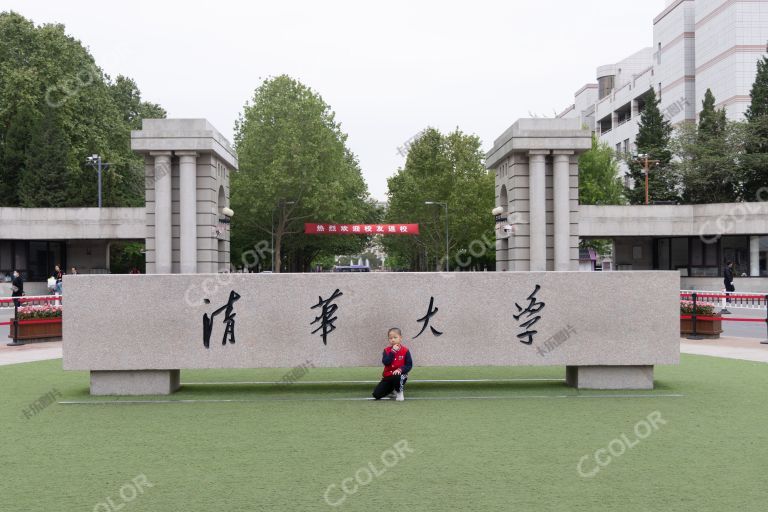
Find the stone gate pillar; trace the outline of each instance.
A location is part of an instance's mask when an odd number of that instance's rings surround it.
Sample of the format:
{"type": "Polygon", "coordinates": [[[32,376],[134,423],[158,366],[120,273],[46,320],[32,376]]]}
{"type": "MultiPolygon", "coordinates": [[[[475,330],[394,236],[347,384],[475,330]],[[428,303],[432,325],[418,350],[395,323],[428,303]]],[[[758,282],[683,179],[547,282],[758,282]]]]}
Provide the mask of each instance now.
{"type": "Polygon", "coordinates": [[[131,131],[131,148],[145,158],[146,224],[146,273],[164,274],[171,273],[211,273],[229,270],[229,230],[220,228],[225,225],[222,209],[229,206],[229,175],[238,169],[237,156],[227,140],[206,119],[144,119],[141,130],[131,131]]]}
{"type": "Polygon", "coordinates": [[[496,174],[496,206],[504,206],[512,231],[507,234],[497,233],[497,268],[517,271],[578,270],[578,155],[591,148],[591,131],[582,128],[578,119],[520,119],[500,136],[486,156],[486,166],[496,174]],[[510,198],[503,202],[502,196],[510,198]]]}

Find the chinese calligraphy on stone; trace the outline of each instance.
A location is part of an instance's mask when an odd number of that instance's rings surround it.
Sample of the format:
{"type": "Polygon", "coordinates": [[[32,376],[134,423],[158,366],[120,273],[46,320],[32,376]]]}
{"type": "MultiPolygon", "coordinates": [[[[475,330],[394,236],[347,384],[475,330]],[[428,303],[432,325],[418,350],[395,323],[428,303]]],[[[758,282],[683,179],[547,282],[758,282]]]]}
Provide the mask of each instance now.
{"type": "Polygon", "coordinates": [[[332,302],[337,298],[343,295],[337,288],[328,299],[323,299],[320,295],[318,298],[318,303],[310,308],[312,309],[321,308],[321,313],[309,324],[312,325],[320,321],[320,324],[311,334],[322,331],[321,335],[323,340],[324,345],[327,345],[327,336],[337,328],[334,323],[338,317],[334,315],[338,308],[338,306],[332,302]]]}
{"type": "Polygon", "coordinates": [[[517,335],[520,342],[530,346],[533,342],[533,336],[539,332],[530,328],[539,321],[541,317],[540,315],[534,316],[545,308],[545,303],[537,301],[536,294],[540,289],[540,285],[536,284],[534,291],[526,298],[530,303],[524,308],[515,302],[515,305],[518,310],[518,314],[513,316],[518,322],[525,315],[525,320],[519,327],[527,330],[517,335]]]}
{"type": "Polygon", "coordinates": [[[240,295],[236,292],[232,290],[229,296],[228,302],[223,306],[213,312],[209,318],[207,312],[203,317],[203,343],[206,349],[210,347],[210,340],[213,328],[213,319],[220,313],[225,312],[225,316],[223,321],[226,325],[224,334],[221,345],[225,345],[229,339],[230,344],[235,344],[235,319],[236,313],[233,313],[234,303],[240,299],[240,295]]]}
{"type": "Polygon", "coordinates": [[[427,313],[416,321],[423,322],[422,328],[420,332],[414,337],[414,339],[421,335],[425,330],[429,326],[431,331],[433,335],[437,337],[443,334],[442,332],[437,330],[432,326],[429,325],[430,320],[440,309],[436,307],[433,308],[434,302],[434,297],[432,296],[430,300],[427,313]]]}

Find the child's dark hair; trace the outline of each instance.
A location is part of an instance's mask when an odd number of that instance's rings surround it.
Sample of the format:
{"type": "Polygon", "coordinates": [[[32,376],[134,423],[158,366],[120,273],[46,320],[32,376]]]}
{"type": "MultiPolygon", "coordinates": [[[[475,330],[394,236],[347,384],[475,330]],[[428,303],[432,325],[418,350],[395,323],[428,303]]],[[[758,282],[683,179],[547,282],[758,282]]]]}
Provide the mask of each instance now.
{"type": "Polygon", "coordinates": [[[402,335],[400,328],[394,327],[388,329],[387,334],[388,336],[391,332],[395,331],[399,336],[403,336],[402,335]]]}

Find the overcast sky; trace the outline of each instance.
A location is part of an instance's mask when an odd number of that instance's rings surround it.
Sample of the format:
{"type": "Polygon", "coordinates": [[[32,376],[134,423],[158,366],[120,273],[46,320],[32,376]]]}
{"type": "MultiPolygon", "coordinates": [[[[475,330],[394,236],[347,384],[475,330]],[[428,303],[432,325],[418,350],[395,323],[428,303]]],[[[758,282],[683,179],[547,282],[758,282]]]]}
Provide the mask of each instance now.
{"type": "Polygon", "coordinates": [[[396,150],[427,125],[446,131],[459,127],[462,131],[478,135],[487,151],[495,138],[517,119],[532,114],[551,117],[573,102],[573,93],[584,84],[595,81],[596,66],[615,62],[652,43],[652,20],[664,7],[664,0],[617,0],[417,1],[366,2],[325,0],[282,2],[132,0],[128,2],[37,0],[0,0],[0,10],[14,10],[38,23],[65,23],[67,32],[88,47],[99,65],[110,75],[124,74],[136,80],[146,100],[162,104],[172,118],[208,118],[231,142],[234,121],[263,78],[287,73],[315,90],[330,104],[348,137],[348,144],[358,157],[372,196],[386,199],[386,179],[405,163],[396,150]]]}

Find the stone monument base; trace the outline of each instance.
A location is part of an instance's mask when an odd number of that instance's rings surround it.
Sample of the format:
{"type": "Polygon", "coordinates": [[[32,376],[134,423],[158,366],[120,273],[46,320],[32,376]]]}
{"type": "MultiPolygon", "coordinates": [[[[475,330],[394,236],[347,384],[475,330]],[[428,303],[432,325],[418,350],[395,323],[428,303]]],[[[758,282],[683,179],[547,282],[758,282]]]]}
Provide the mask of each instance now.
{"type": "Polygon", "coordinates": [[[653,374],[654,366],[566,366],[566,384],[579,389],[653,389],[654,385],[653,374]]]}
{"type": "Polygon", "coordinates": [[[180,370],[123,370],[119,371],[90,371],[90,395],[167,395],[175,392],[180,386],[180,370]]]}

